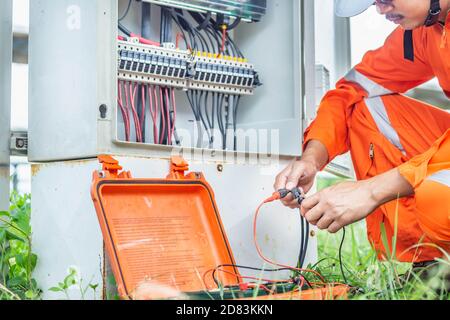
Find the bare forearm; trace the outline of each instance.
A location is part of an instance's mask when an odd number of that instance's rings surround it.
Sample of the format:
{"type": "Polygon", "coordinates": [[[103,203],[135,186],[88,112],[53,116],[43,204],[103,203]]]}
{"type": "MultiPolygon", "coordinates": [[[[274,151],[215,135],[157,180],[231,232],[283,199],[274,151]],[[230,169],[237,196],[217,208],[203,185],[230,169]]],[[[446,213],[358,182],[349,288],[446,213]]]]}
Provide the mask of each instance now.
{"type": "Polygon", "coordinates": [[[313,140],[308,143],[308,144],[305,151],[302,156],[302,160],[309,161],[311,161],[316,166],[317,170],[318,171],[322,169],[328,162],[329,157],[328,152],[324,144],[317,140],[313,140]]]}
{"type": "Polygon", "coordinates": [[[401,176],[398,169],[394,169],[381,175],[375,177],[367,181],[369,187],[371,191],[373,198],[379,206],[396,199],[406,197],[414,194],[414,190],[407,180],[401,176]]]}

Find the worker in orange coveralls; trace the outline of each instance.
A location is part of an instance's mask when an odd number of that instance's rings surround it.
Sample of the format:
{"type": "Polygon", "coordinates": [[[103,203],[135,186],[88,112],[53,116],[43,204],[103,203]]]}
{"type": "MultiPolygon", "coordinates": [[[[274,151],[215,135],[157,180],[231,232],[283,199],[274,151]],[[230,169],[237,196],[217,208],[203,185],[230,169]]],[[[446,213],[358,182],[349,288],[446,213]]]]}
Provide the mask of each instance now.
{"type": "MultiPolygon", "coordinates": [[[[443,256],[443,250],[450,251],[450,114],[441,110],[401,94],[436,77],[445,93],[450,99],[450,0],[335,0],[336,14],[343,17],[356,16],[375,4],[379,13],[399,26],[387,39],[383,47],[377,50],[368,52],[360,63],[338,82],[335,89],[328,92],[321,103],[316,119],[306,131],[303,156],[292,163],[278,175],[275,185],[276,190],[300,187],[307,193],[311,188],[317,173],[337,156],[350,151],[359,182],[346,182],[329,188],[307,198],[301,205],[301,212],[311,224],[333,233],[352,223],[366,218],[369,239],[381,258],[388,256],[382,240],[382,228],[384,227],[390,247],[396,234],[396,258],[403,262],[426,263],[443,256]]],[[[292,208],[298,207],[297,201],[290,196],[282,200],[285,205],[292,208]]]]}

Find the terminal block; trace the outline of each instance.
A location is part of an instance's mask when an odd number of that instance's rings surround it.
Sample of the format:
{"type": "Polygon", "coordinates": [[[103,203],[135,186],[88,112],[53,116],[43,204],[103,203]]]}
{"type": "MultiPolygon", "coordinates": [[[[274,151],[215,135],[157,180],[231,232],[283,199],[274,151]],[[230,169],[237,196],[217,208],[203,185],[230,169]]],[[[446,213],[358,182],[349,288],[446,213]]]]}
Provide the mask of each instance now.
{"type": "Polygon", "coordinates": [[[163,47],[141,44],[132,40],[126,41],[118,40],[118,80],[129,81],[145,84],[159,85],[187,90],[198,90],[237,95],[253,95],[255,88],[260,85],[259,77],[253,65],[248,63],[246,59],[226,56],[198,51],[195,56],[189,51],[184,51],[170,47],[168,43],[163,47]]]}
{"type": "Polygon", "coordinates": [[[136,41],[124,41],[118,40],[118,80],[131,81],[146,84],[161,85],[179,88],[187,88],[187,79],[189,68],[189,63],[191,56],[190,52],[167,47],[159,47],[137,43],[136,41]]]}
{"type": "Polygon", "coordinates": [[[248,63],[246,59],[199,52],[195,58],[193,76],[188,83],[188,89],[197,90],[201,90],[217,92],[236,95],[253,95],[255,88],[260,85],[259,77],[253,65],[248,63]]]}

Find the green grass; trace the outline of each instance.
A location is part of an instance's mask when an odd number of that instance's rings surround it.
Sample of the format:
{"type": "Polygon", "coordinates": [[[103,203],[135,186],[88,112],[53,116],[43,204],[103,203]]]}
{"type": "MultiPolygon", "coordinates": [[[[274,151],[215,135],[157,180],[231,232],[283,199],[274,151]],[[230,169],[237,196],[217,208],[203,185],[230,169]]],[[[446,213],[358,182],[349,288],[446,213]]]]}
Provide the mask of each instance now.
{"type": "MultiPolygon", "coordinates": [[[[449,283],[448,278],[450,274],[450,263],[446,260],[441,260],[438,266],[413,271],[411,264],[398,262],[393,260],[383,262],[378,260],[375,252],[368,243],[364,223],[359,223],[347,228],[347,234],[342,253],[343,268],[349,285],[361,289],[350,296],[351,299],[398,300],[423,300],[427,299],[438,300],[450,300],[450,295],[448,291],[449,283]]],[[[332,235],[326,232],[319,232],[319,263],[314,267],[317,271],[321,272],[328,281],[344,282],[339,261],[339,246],[342,239],[342,231],[336,235],[332,235]]]]}
{"type": "MultiPolygon", "coordinates": [[[[373,300],[450,300],[450,262],[448,254],[440,260],[437,266],[413,270],[411,263],[401,263],[392,259],[383,262],[378,260],[376,253],[370,245],[367,239],[365,222],[361,222],[346,228],[346,237],[343,247],[342,254],[343,270],[349,284],[359,289],[350,296],[351,299],[362,300],[368,299],[373,300]]],[[[323,274],[328,281],[344,282],[339,259],[339,249],[342,239],[342,231],[334,235],[321,230],[318,235],[318,243],[319,261],[313,268],[323,274]]],[[[339,179],[319,179],[319,190],[339,182],[339,179]]],[[[394,236],[393,243],[397,242],[394,236]]]]}

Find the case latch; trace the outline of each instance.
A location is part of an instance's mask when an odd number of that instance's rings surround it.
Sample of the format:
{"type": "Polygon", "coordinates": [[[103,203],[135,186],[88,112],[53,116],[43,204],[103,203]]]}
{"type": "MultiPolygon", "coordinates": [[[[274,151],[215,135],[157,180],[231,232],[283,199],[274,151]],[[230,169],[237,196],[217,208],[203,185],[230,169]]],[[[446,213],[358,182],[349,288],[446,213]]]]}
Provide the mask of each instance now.
{"type": "Polygon", "coordinates": [[[115,159],[110,156],[105,155],[101,155],[97,157],[99,161],[102,165],[102,168],[103,172],[108,173],[113,177],[118,177],[119,173],[123,168],[119,164],[118,160],[115,159]]]}
{"type": "Polygon", "coordinates": [[[171,179],[183,179],[186,177],[185,174],[189,169],[189,165],[188,162],[181,157],[177,156],[175,156],[171,158],[171,163],[170,172],[168,178],[171,179]]]}

